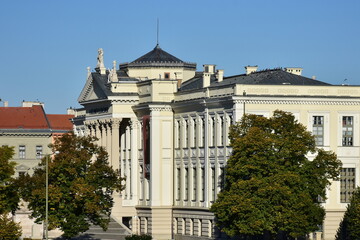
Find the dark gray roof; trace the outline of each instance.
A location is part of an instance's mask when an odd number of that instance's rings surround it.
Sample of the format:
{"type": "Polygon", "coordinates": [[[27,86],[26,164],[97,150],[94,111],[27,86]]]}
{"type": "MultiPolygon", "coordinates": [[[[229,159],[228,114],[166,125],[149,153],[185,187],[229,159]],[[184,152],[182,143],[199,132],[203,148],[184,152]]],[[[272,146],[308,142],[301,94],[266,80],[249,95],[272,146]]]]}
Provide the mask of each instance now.
{"type": "Polygon", "coordinates": [[[176,57],[161,49],[159,45],[157,44],[155,48],[151,51],[133,61],[129,63],[124,63],[120,64],[120,70],[123,70],[127,68],[132,68],[132,67],[136,68],[161,67],[177,67],[195,70],[196,68],[196,63],[185,62],[176,57]]]}
{"type": "Polygon", "coordinates": [[[179,63],[183,63],[183,61],[176,57],[172,55],[161,49],[159,45],[157,44],[155,48],[151,51],[140,57],[132,62],[130,63],[136,63],[155,62],[168,62],[179,63]]]}
{"type": "MultiPolygon", "coordinates": [[[[298,85],[315,86],[319,86],[332,85],[327,83],[309,78],[302,76],[289,73],[280,68],[276,69],[272,69],[254,72],[248,75],[244,74],[227,77],[224,78],[222,82],[217,82],[217,81],[214,75],[212,75],[210,83],[210,87],[222,86],[234,84],[274,85],[298,85]]],[[[195,77],[183,83],[179,91],[186,90],[190,90],[197,89],[202,87],[202,73],[196,73],[195,77]]]]}

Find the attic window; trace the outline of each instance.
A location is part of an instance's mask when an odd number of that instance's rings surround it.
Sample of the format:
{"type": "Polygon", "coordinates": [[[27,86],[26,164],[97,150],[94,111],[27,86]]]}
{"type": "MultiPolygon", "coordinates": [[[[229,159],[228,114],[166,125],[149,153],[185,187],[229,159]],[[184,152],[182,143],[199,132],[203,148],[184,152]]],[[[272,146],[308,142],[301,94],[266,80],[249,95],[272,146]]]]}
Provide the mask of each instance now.
{"type": "Polygon", "coordinates": [[[165,72],[164,75],[165,80],[166,79],[170,79],[170,73],[169,72],[165,72]]]}

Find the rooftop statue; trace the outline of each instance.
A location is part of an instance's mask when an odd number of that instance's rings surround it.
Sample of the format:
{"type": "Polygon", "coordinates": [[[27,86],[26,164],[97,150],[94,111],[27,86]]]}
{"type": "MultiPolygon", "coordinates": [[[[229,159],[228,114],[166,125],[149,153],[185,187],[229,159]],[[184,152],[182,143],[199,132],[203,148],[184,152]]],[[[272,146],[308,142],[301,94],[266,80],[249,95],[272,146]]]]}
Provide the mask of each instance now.
{"type": "Polygon", "coordinates": [[[98,51],[97,64],[96,68],[104,68],[105,66],[104,67],[103,53],[104,53],[102,48],[99,48],[98,51]]]}

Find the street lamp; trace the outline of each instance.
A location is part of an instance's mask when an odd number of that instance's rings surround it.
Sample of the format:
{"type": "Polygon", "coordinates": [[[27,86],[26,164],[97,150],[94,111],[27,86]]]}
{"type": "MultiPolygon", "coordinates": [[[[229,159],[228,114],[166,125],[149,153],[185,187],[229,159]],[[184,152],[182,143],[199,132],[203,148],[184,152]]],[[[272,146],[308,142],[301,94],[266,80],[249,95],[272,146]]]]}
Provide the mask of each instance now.
{"type": "Polygon", "coordinates": [[[48,240],[48,161],[49,157],[47,155],[45,159],[46,161],[46,203],[45,216],[46,214],[45,219],[45,239],[48,240]]]}

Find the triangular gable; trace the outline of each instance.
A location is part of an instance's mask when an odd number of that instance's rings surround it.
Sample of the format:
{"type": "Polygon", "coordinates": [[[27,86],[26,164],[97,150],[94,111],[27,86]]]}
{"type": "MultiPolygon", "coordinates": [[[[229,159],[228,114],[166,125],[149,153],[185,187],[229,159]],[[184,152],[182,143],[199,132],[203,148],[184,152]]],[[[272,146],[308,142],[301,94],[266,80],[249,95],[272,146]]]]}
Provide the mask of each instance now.
{"type": "Polygon", "coordinates": [[[16,166],[16,170],[19,171],[27,171],[31,168],[23,164],[22,164],[18,166],[16,166]]]}
{"type": "Polygon", "coordinates": [[[78,99],[78,103],[94,100],[107,98],[106,94],[104,92],[97,82],[96,79],[94,79],[92,74],[90,74],[80,95],[78,99]]]}

